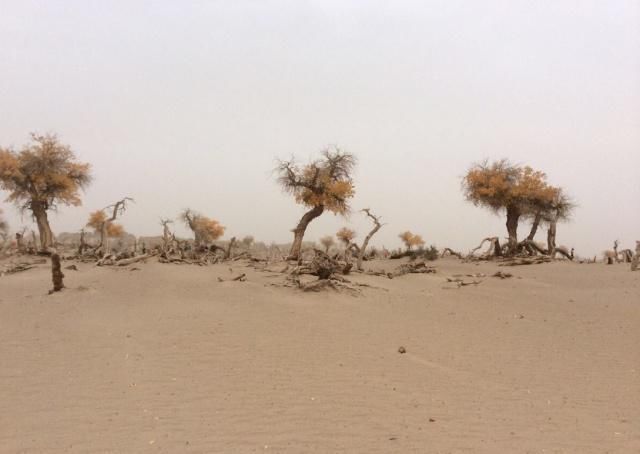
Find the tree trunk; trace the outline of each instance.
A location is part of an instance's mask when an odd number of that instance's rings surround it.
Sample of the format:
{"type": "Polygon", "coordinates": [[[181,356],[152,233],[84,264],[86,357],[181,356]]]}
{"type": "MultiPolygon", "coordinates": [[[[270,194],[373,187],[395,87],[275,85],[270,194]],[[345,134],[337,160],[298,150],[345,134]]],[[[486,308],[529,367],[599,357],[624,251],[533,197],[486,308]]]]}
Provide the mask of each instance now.
{"type": "Polygon", "coordinates": [[[232,250],[234,246],[236,241],[236,237],[232,237],[224,254],[224,259],[229,259],[231,258],[232,250]]]}
{"type": "Polygon", "coordinates": [[[107,228],[110,221],[106,220],[102,223],[100,234],[101,235],[100,246],[102,254],[104,255],[108,254],[110,250],[108,238],[108,233],[107,228]]]}
{"type": "Polygon", "coordinates": [[[40,241],[40,251],[46,251],[53,246],[53,235],[48,220],[47,211],[44,202],[32,201],[31,206],[32,212],[38,226],[40,241]]]}
{"type": "Polygon", "coordinates": [[[300,255],[304,234],[310,222],[321,215],[324,210],[324,205],[313,206],[313,208],[305,213],[294,230],[294,240],[287,260],[298,260],[300,255]]]}
{"type": "Polygon", "coordinates": [[[541,214],[537,213],[532,224],[531,230],[527,238],[529,241],[533,241],[537,232],[537,230],[541,221],[541,214]]]}
{"type": "Polygon", "coordinates": [[[508,244],[509,255],[514,255],[517,251],[518,242],[517,238],[517,234],[518,222],[521,214],[519,209],[516,205],[512,205],[507,208],[507,220],[506,225],[509,237],[508,244]]]}
{"type": "Polygon", "coordinates": [[[374,227],[369,233],[364,240],[363,243],[358,252],[357,263],[357,270],[362,271],[363,267],[362,265],[364,257],[368,244],[373,236],[379,231],[382,226],[380,223],[379,218],[375,216],[370,213],[369,208],[368,209],[363,210],[374,222],[374,227]]]}
{"type": "Polygon", "coordinates": [[[52,276],[53,288],[52,292],[56,292],[61,291],[64,287],[63,279],[64,275],[61,270],[61,261],[59,255],[55,253],[51,255],[52,265],[52,276]]]}
{"type": "Polygon", "coordinates": [[[551,257],[555,257],[556,245],[556,233],[557,221],[554,219],[549,222],[547,234],[547,252],[551,257]]]}

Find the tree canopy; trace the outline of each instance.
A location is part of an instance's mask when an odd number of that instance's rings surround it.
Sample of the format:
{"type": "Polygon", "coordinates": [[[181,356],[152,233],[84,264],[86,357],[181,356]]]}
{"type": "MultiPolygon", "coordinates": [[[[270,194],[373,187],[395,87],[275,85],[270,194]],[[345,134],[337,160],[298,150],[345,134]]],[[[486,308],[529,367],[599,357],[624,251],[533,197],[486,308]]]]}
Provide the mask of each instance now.
{"type": "Polygon", "coordinates": [[[557,189],[547,184],[545,173],[535,170],[528,166],[517,166],[504,159],[490,163],[486,161],[475,165],[471,168],[463,179],[463,188],[466,199],[477,206],[485,206],[496,212],[511,206],[517,206],[521,213],[532,212],[541,207],[548,205],[555,196],[557,189]]]}
{"type": "Polygon", "coordinates": [[[424,246],[425,242],[421,236],[413,233],[409,231],[406,231],[399,234],[399,237],[407,248],[410,251],[414,246],[419,247],[424,246]]]}
{"type": "Polygon", "coordinates": [[[321,206],[336,214],[346,214],[350,211],[349,200],[356,194],[352,178],[352,174],[357,160],[352,154],[344,152],[338,149],[333,150],[324,150],[321,154],[321,158],[303,166],[299,166],[292,160],[280,162],[276,170],[278,174],[278,181],[283,189],[294,196],[296,202],[310,208],[321,206]]]}
{"type": "Polygon", "coordinates": [[[41,135],[31,133],[32,142],[18,151],[0,148],[0,188],[10,192],[7,201],[15,203],[22,209],[32,208],[33,201],[42,203],[45,210],[55,208],[57,204],[72,205],[77,206],[81,204],[79,191],[87,187],[91,180],[90,164],[78,162],[74,153],[68,145],[61,144],[56,135],[51,134],[41,135]]]}
{"type": "Polygon", "coordinates": [[[352,242],[356,235],[355,231],[350,229],[346,227],[343,227],[336,233],[336,237],[343,243],[347,246],[349,246],[352,242]]]}

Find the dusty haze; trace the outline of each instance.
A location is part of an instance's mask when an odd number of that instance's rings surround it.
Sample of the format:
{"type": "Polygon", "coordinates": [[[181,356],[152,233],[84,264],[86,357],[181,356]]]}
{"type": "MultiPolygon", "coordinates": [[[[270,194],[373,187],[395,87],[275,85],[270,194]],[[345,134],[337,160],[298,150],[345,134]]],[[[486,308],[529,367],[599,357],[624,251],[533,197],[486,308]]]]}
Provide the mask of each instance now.
{"type": "MultiPolygon", "coordinates": [[[[137,235],[160,234],[159,217],[174,216],[187,205],[223,222],[231,235],[252,234],[262,241],[288,241],[302,210],[278,189],[271,173],[276,157],[308,159],[325,146],[333,143],[359,156],[354,209],[370,207],[388,223],[375,239],[376,245],[399,246],[398,232],[409,229],[424,236],[428,243],[467,249],[489,234],[505,235],[504,220],[463,201],[459,179],[472,162],[485,158],[508,158],[546,171],[552,184],[564,186],[579,204],[572,223],[559,226],[558,243],[576,247],[577,254],[590,255],[609,247],[616,237],[628,248],[640,235],[640,5],[633,1],[585,2],[419,2],[267,1],[186,3],[180,2],[60,2],[0,1],[0,145],[18,147],[27,141],[29,131],[55,131],[86,161],[93,163],[95,179],[80,208],[64,208],[51,218],[54,232],[78,231],[89,213],[127,195],[138,201],[122,220],[127,230],[137,235]]],[[[306,237],[314,240],[348,223],[363,236],[367,222],[356,212],[348,222],[327,214],[311,224],[306,237]]],[[[29,222],[5,204],[12,227],[29,222]]]]}

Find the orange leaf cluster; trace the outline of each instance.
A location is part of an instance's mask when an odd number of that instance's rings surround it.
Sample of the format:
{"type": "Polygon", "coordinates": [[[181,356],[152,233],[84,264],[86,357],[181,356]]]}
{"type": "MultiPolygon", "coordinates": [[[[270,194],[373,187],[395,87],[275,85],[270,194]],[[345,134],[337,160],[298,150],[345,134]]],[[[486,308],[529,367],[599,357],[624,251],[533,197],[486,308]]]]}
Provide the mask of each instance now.
{"type": "Polygon", "coordinates": [[[356,236],[356,232],[352,230],[345,227],[341,228],[336,234],[336,237],[342,242],[346,245],[352,244],[351,243],[356,236]]]}
{"type": "MultiPolygon", "coordinates": [[[[103,224],[107,221],[107,216],[102,210],[98,210],[91,213],[88,221],[86,226],[93,228],[96,233],[101,233],[103,224]]],[[[107,223],[107,236],[112,238],[116,237],[120,237],[124,235],[125,231],[123,226],[114,222],[107,223]]]]}
{"type": "Polygon", "coordinates": [[[280,174],[279,181],[283,188],[295,197],[296,202],[311,208],[321,206],[332,213],[344,215],[350,210],[349,201],[355,194],[355,189],[351,175],[356,163],[354,155],[337,150],[324,150],[321,158],[303,167],[298,167],[291,161],[281,163],[277,169],[280,174]]]}
{"type": "Polygon", "coordinates": [[[558,189],[547,183],[545,173],[535,170],[528,166],[522,167],[514,165],[505,160],[501,160],[490,164],[486,162],[476,165],[469,170],[463,181],[463,187],[467,199],[477,205],[484,205],[496,211],[511,206],[518,206],[522,212],[534,211],[548,205],[557,197],[558,189]]]}
{"type": "Polygon", "coordinates": [[[426,243],[425,242],[420,235],[416,235],[409,231],[406,231],[399,234],[399,238],[403,241],[408,250],[415,246],[419,247],[422,246],[426,243]]]}
{"type": "Polygon", "coordinates": [[[195,221],[195,230],[202,242],[210,242],[218,239],[223,236],[225,231],[225,227],[220,224],[217,220],[208,218],[204,216],[199,216],[195,221]]]}

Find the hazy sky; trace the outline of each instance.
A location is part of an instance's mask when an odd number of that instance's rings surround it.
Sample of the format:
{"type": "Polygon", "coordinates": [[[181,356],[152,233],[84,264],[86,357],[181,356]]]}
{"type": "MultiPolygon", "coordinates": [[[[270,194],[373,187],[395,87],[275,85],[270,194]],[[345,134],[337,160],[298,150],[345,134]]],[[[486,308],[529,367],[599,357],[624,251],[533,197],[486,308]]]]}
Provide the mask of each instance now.
{"type": "MultiPolygon", "coordinates": [[[[398,232],[408,229],[421,234],[430,243],[467,250],[488,234],[506,236],[504,220],[463,201],[459,179],[473,161],[506,157],[547,172],[550,183],[564,186],[580,205],[571,224],[559,226],[558,241],[585,255],[610,247],[616,237],[628,248],[640,237],[640,1],[576,1],[300,1],[54,1],[0,0],[0,145],[18,147],[27,141],[29,131],[55,132],[74,149],[81,160],[92,162],[95,179],[80,208],[64,208],[50,218],[54,232],[80,230],[89,212],[128,195],[138,202],[121,219],[127,230],[139,235],[160,234],[159,218],[174,216],[189,206],[219,220],[228,227],[228,236],[250,234],[261,240],[287,242],[303,210],[277,188],[271,172],[276,157],[309,159],[328,144],[336,144],[359,157],[353,208],[369,207],[388,223],[378,234],[376,244],[399,247],[398,232]]],[[[369,224],[355,211],[347,221],[327,213],[311,224],[306,238],[314,240],[348,223],[363,236],[369,224]]],[[[5,204],[12,227],[30,221],[5,204]]]]}

